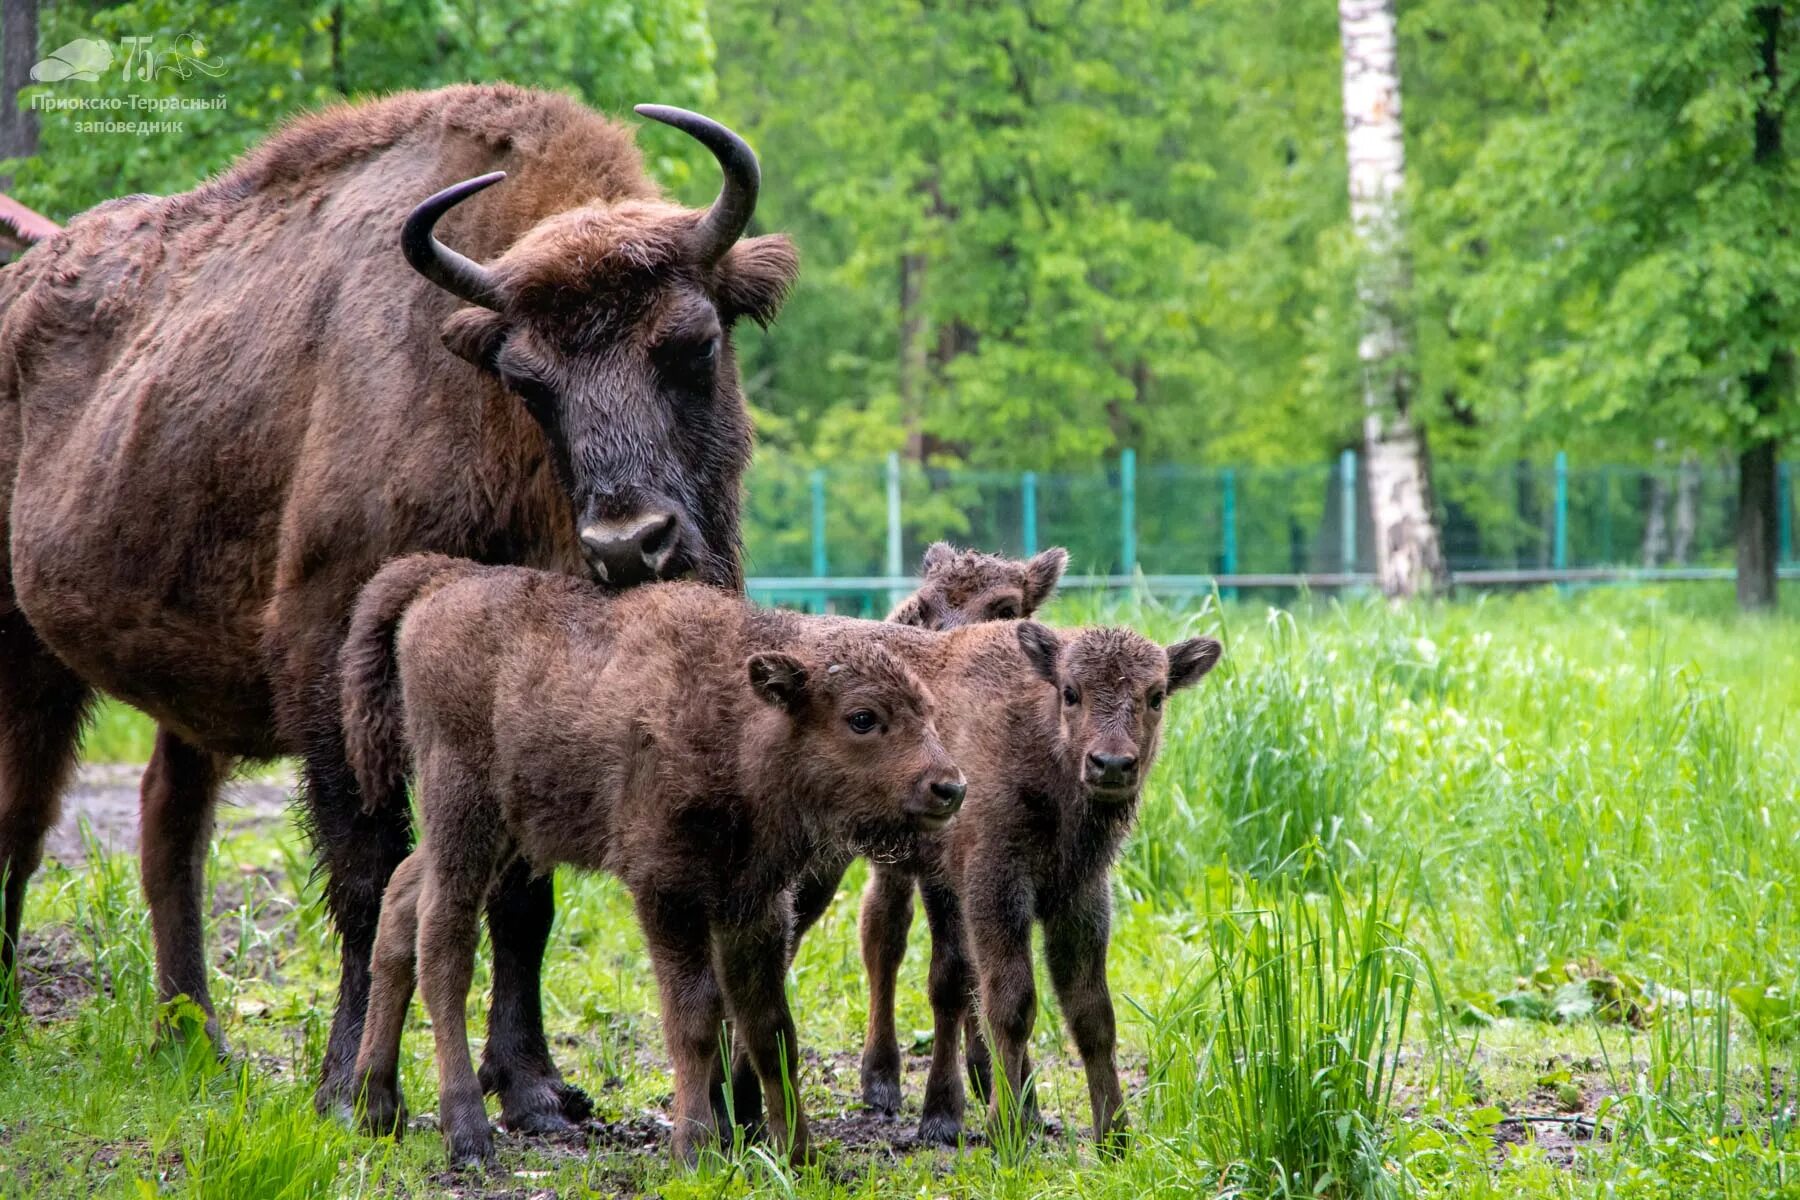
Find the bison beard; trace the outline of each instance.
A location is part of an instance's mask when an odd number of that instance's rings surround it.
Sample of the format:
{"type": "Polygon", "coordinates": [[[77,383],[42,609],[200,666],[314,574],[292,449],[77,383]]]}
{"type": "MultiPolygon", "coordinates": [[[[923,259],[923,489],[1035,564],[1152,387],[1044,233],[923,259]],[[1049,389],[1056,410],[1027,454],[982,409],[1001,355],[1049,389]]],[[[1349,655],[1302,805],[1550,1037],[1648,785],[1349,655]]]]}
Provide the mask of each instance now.
{"type": "MultiPolygon", "coordinates": [[[[751,439],[729,335],[737,319],[771,320],[798,267],[784,237],[739,238],[756,200],[755,156],[728,130],[681,110],[645,110],[712,148],[727,179],[716,204],[700,213],[659,198],[628,131],[563,97],[505,86],[464,86],[336,108],[292,123],[219,177],[182,196],[124,198],[94,208],[0,274],[0,873],[5,880],[0,967],[10,982],[25,889],[72,762],[80,721],[96,689],[122,697],[158,721],[157,753],[144,779],[144,884],[153,912],[161,994],[187,993],[210,1012],[201,933],[202,868],[216,790],[233,759],[302,755],[305,799],[344,953],[339,998],[318,1095],[321,1107],[344,1104],[368,991],[368,958],[382,887],[411,842],[404,805],[363,808],[341,746],[337,654],[357,590],[391,556],[425,550],[606,578],[615,584],[684,573],[739,587],[739,493],[751,439]],[[499,171],[507,181],[489,190],[455,184],[499,171]]],[[[549,884],[516,878],[487,907],[499,955],[483,1084],[500,1092],[507,1121],[525,1124],[585,1111],[551,1064],[537,1016],[537,966],[552,907],[549,884]]]]}

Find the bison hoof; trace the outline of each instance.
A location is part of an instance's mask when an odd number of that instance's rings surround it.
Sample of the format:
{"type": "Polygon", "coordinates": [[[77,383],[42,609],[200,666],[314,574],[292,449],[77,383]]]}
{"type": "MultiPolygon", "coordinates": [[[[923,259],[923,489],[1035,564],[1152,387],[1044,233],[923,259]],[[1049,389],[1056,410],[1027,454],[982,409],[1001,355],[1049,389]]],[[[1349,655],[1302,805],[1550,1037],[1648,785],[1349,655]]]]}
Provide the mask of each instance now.
{"type": "Polygon", "coordinates": [[[928,1145],[945,1146],[953,1147],[959,1144],[962,1134],[962,1127],[960,1119],[953,1115],[943,1114],[927,1114],[922,1118],[918,1135],[921,1142],[928,1145]]]}
{"type": "Polygon", "coordinates": [[[898,1112],[901,1104],[901,1089],[897,1079],[883,1074],[866,1073],[863,1079],[863,1095],[865,1106],[876,1113],[891,1116],[898,1112]]]}
{"type": "Polygon", "coordinates": [[[445,1137],[450,1168],[454,1170],[485,1170],[496,1158],[491,1128],[484,1123],[479,1128],[456,1131],[446,1131],[445,1137]]]}
{"type": "Polygon", "coordinates": [[[404,1100],[397,1087],[369,1081],[362,1090],[360,1127],[369,1135],[377,1137],[391,1136],[399,1140],[403,1135],[408,1117],[404,1100]]]}
{"type": "Polygon", "coordinates": [[[569,1121],[578,1124],[587,1120],[593,1115],[594,1107],[591,1097],[582,1089],[574,1085],[559,1081],[553,1087],[563,1116],[569,1121]]]}

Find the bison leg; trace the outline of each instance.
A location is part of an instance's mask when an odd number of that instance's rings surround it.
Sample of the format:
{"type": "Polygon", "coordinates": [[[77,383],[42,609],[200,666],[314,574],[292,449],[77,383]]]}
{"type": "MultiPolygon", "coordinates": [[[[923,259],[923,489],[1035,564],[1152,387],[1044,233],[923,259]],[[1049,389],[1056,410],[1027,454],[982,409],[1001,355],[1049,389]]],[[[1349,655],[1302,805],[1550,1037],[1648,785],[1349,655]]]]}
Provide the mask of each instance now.
{"type": "Polygon", "coordinates": [[[486,1113],[483,1094],[470,1057],[466,1021],[466,1008],[479,936],[481,910],[487,879],[471,879],[463,861],[443,862],[434,858],[427,870],[427,879],[419,901],[418,970],[421,993],[432,1021],[439,1078],[439,1121],[452,1167],[482,1166],[494,1157],[493,1137],[486,1113]]]}
{"type": "Polygon", "coordinates": [[[372,951],[371,984],[367,1015],[356,1063],[357,1088],[363,1127],[374,1135],[402,1136],[407,1112],[398,1082],[398,1061],[406,1014],[416,984],[418,907],[429,855],[417,849],[395,871],[384,894],[376,939],[372,951]]]}
{"type": "Polygon", "coordinates": [[[1110,901],[1103,877],[1099,888],[1046,923],[1046,958],[1053,985],[1084,1066],[1097,1142],[1114,1151],[1124,1146],[1126,1123],[1116,1061],[1116,1022],[1106,976],[1106,954],[1109,941],[1110,901]]]}
{"type": "Polygon", "coordinates": [[[702,1147],[712,1144],[718,1133],[711,1093],[719,1067],[719,1039],[724,1012],[720,988],[709,957],[709,934],[704,915],[690,904],[671,896],[652,893],[636,897],[636,907],[657,979],[662,1020],[675,1083],[672,1150],[677,1161],[692,1167],[702,1147]]]}
{"type": "MultiPolygon", "coordinates": [[[[788,962],[790,967],[806,934],[820,920],[834,898],[852,859],[835,855],[820,857],[794,890],[792,931],[789,940],[788,962]]],[[[732,1064],[732,1114],[737,1124],[753,1131],[760,1131],[762,1116],[760,1084],[747,1051],[740,1039],[734,1039],[734,1056],[732,1064]]],[[[721,1122],[727,1119],[722,1092],[715,1100],[721,1122]]]]}
{"type": "Polygon", "coordinates": [[[932,1057],[925,1090],[919,1134],[921,1140],[931,1144],[955,1145],[961,1136],[966,1103],[959,1065],[959,1045],[973,1006],[973,977],[966,946],[966,935],[956,894],[939,880],[923,883],[922,897],[932,937],[932,951],[928,987],[934,1022],[932,1057]]]}
{"type": "Polygon", "coordinates": [[[320,1113],[335,1112],[348,1122],[353,1117],[356,1083],[354,1065],[360,1044],[368,999],[370,957],[379,917],[382,894],[394,869],[410,851],[411,833],[410,813],[406,809],[363,814],[352,774],[344,760],[339,726],[332,716],[327,734],[314,743],[305,770],[305,792],[316,845],[327,872],[326,901],[342,941],[339,992],[315,1103],[320,1113]]]}
{"type": "Polygon", "coordinates": [[[568,1129],[573,1121],[585,1120],[592,1112],[592,1102],[583,1091],[565,1082],[552,1060],[543,1028],[540,986],[542,962],[554,915],[554,885],[550,875],[534,876],[527,864],[519,860],[504,874],[488,900],[487,915],[493,958],[492,994],[486,1043],[479,1076],[484,1092],[500,1095],[502,1122],[514,1132],[549,1133],[568,1129]]]}
{"type": "Polygon", "coordinates": [[[789,945],[789,917],[784,911],[756,924],[737,926],[719,932],[714,945],[718,975],[737,1036],[745,1047],[762,1085],[765,1120],[775,1146],[786,1148],[793,1164],[806,1163],[810,1154],[809,1130],[800,1096],[798,1039],[784,989],[789,945]]]}
{"type": "Polygon", "coordinates": [[[1027,1131],[1040,1123],[1028,1049],[1038,1009],[1031,957],[1032,898],[1028,886],[998,876],[984,880],[982,890],[966,899],[966,920],[978,970],[980,1007],[1001,1073],[990,1096],[990,1122],[1009,1117],[1027,1131]]]}
{"type": "Polygon", "coordinates": [[[227,769],[224,759],[193,746],[163,728],[158,730],[151,759],[142,778],[140,798],[140,868],[142,885],[150,911],[156,954],[159,999],[165,1002],[184,995],[205,1012],[205,1030],[219,1054],[225,1053],[225,1044],[209,994],[203,915],[206,864],[217,794],[227,769]]]}
{"type": "Polygon", "coordinates": [[[27,882],[40,861],[44,839],[57,818],[59,798],[74,765],[80,728],[92,692],[45,647],[12,600],[9,589],[0,586],[0,882],[4,883],[0,909],[0,1020],[19,1003],[16,958],[27,882]]]}
{"type": "Polygon", "coordinates": [[[865,1105],[878,1113],[897,1113],[901,1100],[901,1057],[895,1030],[895,1004],[897,978],[904,956],[913,913],[914,876],[898,869],[872,863],[859,917],[862,955],[870,991],[867,1029],[861,1065],[861,1080],[865,1105]]]}

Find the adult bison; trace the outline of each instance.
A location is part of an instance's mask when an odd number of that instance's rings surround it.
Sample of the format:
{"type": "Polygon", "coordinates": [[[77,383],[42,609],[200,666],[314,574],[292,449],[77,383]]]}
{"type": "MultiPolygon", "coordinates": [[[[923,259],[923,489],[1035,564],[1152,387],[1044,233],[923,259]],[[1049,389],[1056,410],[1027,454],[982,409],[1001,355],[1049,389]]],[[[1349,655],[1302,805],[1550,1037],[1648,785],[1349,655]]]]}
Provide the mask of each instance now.
{"type": "MultiPolygon", "coordinates": [[[[739,492],[752,441],[729,336],[736,319],[771,319],[798,270],[792,245],[780,235],[742,239],[759,189],[756,157],[737,135],[702,116],[653,106],[638,111],[698,138],[719,160],[726,182],[709,210],[687,210],[658,197],[628,131],[564,97],[505,86],[463,86],[334,109],[296,121],[192,193],[102,203],[0,274],[0,835],[4,914],[0,983],[11,979],[25,888],[73,761],[79,727],[96,690],[146,710],[160,726],[142,790],[142,877],[152,911],[160,990],[209,1004],[199,903],[215,793],[234,760],[302,755],[307,806],[344,952],[339,996],[317,1100],[345,1102],[367,999],[368,959],[382,888],[411,841],[405,812],[363,813],[341,746],[336,657],[358,587],[391,555],[423,550],[579,573],[618,585],[684,574],[740,586],[739,492]]],[[[491,1032],[482,1075],[514,1127],[551,1127],[586,1104],[551,1065],[538,1016],[537,969],[552,910],[549,883],[517,874],[502,885],[488,913],[497,953],[491,1032]]]]}

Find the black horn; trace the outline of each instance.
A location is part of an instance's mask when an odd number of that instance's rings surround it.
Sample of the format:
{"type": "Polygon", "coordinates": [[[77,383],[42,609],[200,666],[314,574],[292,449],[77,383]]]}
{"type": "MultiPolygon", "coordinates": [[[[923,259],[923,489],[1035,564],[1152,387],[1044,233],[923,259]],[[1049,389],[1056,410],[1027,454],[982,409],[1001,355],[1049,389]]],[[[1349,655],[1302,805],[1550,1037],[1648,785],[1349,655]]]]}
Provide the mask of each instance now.
{"type": "Polygon", "coordinates": [[[760,169],[756,155],[743,139],[720,123],[696,113],[671,106],[644,104],[634,108],[639,115],[675,127],[704,144],[718,161],[725,177],[720,193],[694,231],[691,251],[704,263],[716,262],[740,238],[754,213],[760,185],[760,169]]]}
{"type": "Polygon", "coordinates": [[[436,193],[419,204],[408,217],[401,232],[401,248],[410,265],[429,280],[467,302],[492,310],[500,309],[498,288],[489,270],[444,245],[433,236],[433,229],[444,213],[469,197],[506,178],[506,172],[493,172],[460,182],[436,193]]]}

